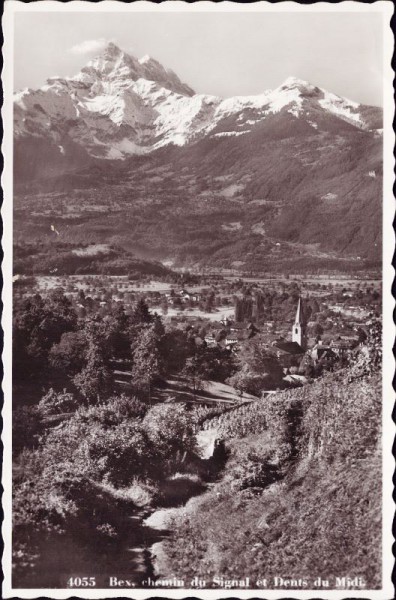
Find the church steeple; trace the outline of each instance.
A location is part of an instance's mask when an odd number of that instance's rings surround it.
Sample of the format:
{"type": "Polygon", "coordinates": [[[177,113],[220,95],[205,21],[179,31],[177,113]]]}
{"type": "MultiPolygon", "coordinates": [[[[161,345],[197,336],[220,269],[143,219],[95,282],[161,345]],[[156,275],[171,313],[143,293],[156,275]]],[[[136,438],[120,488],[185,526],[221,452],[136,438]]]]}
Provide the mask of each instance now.
{"type": "Polygon", "coordinates": [[[306,350],[306,322],[304,314],[304,309],[302,299],[300,296],[298,303],[295,320],[293,327],[292,334],[292,341],[296,342],[300,345],[302,349],[306,350]]]}

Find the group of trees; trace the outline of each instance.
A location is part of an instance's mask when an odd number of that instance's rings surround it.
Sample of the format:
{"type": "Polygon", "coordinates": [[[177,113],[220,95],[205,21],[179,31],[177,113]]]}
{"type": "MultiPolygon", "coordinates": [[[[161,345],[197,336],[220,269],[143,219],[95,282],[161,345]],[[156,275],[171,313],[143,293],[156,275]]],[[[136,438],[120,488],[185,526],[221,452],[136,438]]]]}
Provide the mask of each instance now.
{"type": "Polygon", "coordinates": [[[152,401],[153,386],[170,375],[181,372],[190,379],[193,388],[201,387],[198,382],[208,378],[223,381],[235,371],[233,356],[227,349],[209,348],[198,338],[192,328],[166,330],[160,318],[152,314],[143,300],[139,301],[128,315],[120,303],[112,313],[103,317],[97,313],[79,319],[69,299],[58,289],[44,298],[37,294],[22,301],[15,311],[14,334],[14,368],[16,384],[25,384],[29,381],[32,388],[40,389],[39,382],[49,383],[73,393],[86,405],[105,400],[116,388],[117,373],[129,377],[129,384],[134,393],[146,401],[152,401]]]}
{"type": "Polygon", "coordinates": [[[78,319],[69,299],[60,291],[56,290],[44,298],[37,294],[23,301],[15,312],[14,337],[14,365],[16,382],[24,382],[27,376],[34,381],[52,374],[74,385],[87,402],[91,402],[106,398],[112,390],[114,383],[112,363],[116,361],[129,361],[132,365],[132,373],[138,387],[142,384],[143,375],[151,382],[161,373],[160,354],[160,341],[164,334],[163,327],[158,318],[151,315],[143,302],[137,304],[131,316],[127,316],[121,305],[107,318],[94,315],[84,319],[78,319]]]}
{"type": "Polygon", "coordinates": [[[282,386],[283,370],[278,361],[273,355],[269,354],[268,350],[259,339],[254,338],[243,344],[238,355],[237,364],[238,368],[234,374],[228,379],[228,383],[238,390],[242,394],[245,392],[258,396],[264,391],[278,388],[282,386]]]}
{"type": "Polygon", "coordinates": [[[14,314],[13,343],[14,377],[17,380],[40,373],[47,368],[50,351],[53,345],[59,342],[63,334],[76,331],[77,327],[77,317],[71,306],[70,302],[61,291],[54,291],[45,300],[41,295],[36,294],[25,299],[20,306],[16,307],[14,314]]]}
{"type": "Polygon", "coordinates": [[[161,299],[160,306],[164,314],[166,315],[170,306],[182,311],[187,308],[198,308],[202,311],[210,313],[218,307],[219,307],[231,304],[231,299],[226,296],[215,295],[217,294],[213,288],[207,290],[203,290],[200,294],[198,298],[194,298],[194,296],[190,296],[190,298],[184,298],[181,296],[176,294],[172,288],[169,299],[164,296],[161,299]]]}
{"type": "Polygon", "coordinates": [[[124,512],[148,504],[158,497],[167,479],[199,461],[195,448],[195,431],[202,414],[183,404],[159,402],[153,391],[169,374],[182,373],[196,391],[207,378],[225,380],[235,369],[231,352],[209,347],[197,338],[194,330],[166,329],[158,316],[151,314],[145,302],[139,301],[128,315],[120,304],[109,316],[94,315],[78,318],[69,299],[58,289],[44,298],[38,294],[25,299],[15,307],[14,339],[15,397],[13,419],[13,445],[15,454],[13,516],[15,575],[26,586],[32,585],[34,574],[43,567],[40,561],[46,545],[59,536],[61,546],[67,539],[90,540],[100,548],[122,535],[118,502],[124,502],[124,512]],[[122,393],[116,380],[120,373],[129,379],[128,392],[122,393]]]}
{"type": "MultiPolygon", "coordinates": [[[[291,289],[292,290],[279,292],[273,291],[245,290],[243,296],[235,298],[235,318],[236,322],[240,322],[253,321],[257,323],[264,321],[284,322],[292,320],[295,315],[296,307],[300,293],[298,286],[291,289]]],[[[304,306],[306,320],[311,319],[321,310],[318,301],[314,297],[305,301],[304,306]]]]}
{"type": "Polygon", "coordinates": [[[233,355],[228,349],[224,349],[218,346],[212,347],[207,347],[205,342],[195,346],[193,354],[187,358],[184,366],[183,373],[190,382],[194,392],[202,388],[205,380],[214,380],[223,382],[233,374],[237,367],[237,364],[233,355]]]}

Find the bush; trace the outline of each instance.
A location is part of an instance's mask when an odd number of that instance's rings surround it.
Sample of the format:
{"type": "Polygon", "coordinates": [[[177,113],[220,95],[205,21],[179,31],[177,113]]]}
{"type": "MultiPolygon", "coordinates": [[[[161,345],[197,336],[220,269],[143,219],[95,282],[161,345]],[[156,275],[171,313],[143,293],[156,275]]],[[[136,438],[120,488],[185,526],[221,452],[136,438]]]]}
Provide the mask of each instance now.
{"type": "Polygon", "coordinates": [[[73,394],[67,393],[65,389],[61,392],[56,392],[51,388],[43,398],[39,402],[37,410],[41,416],[52,416],[75,411],[79,405],[73,394]]]}
{"type": "Polygon", "coordinates": [[[257,488],[264,488],[280,478],[283,474],[280,468],[278,457],[274,451],[274,446],[265,438],[261,438],[256,442],[247,442],[246,446],[242,443],[237,452],[234,452],[227,467],[227,481],[233,490],[241,490],[254,487],[257,488]]]}
{"type": "Polygon", "coordinates": [[[116,500],[120,500],[126,502],[130,502],[135,506],[141,508],[146,508],[151,506],[154,500],[158,497],[159,493],[158,487],[152,482],[147,480],[143,481],[137,477],[133,477],[132,484],[126,487],[117,488],[108,483],[98,484],[98,488],[105,491],[116,500]]]}
{"type": "Polygon", "coordinates": [[[172,404],[159,404],[150,409],[147,413],[143,421],[143,426],[149,438],[156,448],[156,452],[160,453],[163,458],[169,457],[179,451],[192,451],[195,449],[194,426],[191,417],[184,406],[180,404],[172,404]]]}
{"type": "Polygon", "coordinates": [[[106,401],[94,406],[86,407],[82,408],[79,413],[79,418],[89,424],[97,422],[106,427],[118,425],[129,419],[142,419],[147,411],[147,405],[137,398],[133,396],[132,397],[125,394],[121,394],[118,396],[113,396],[106,401]]]}
{"type": "Polygon", "coordinates": [[[16,456],[23,448],[32,448],[36,446],[39,437],[42,432],[42,423],[38,412],[36,406],[22,406],[13,410],[12,419],[12,436],[13,450],[16,456]]]}

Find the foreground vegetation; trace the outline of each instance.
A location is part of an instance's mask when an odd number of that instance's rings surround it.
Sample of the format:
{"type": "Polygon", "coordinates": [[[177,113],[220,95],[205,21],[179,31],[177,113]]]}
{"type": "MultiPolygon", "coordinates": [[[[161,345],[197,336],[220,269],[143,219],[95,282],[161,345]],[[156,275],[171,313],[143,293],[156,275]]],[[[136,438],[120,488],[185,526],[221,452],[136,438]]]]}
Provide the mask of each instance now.
{"type": "Polygon", "coordinates": [[[176,575],[184,580],[196,575],[210,584],[214,577],[222,576],[228,579],[250,577],[252,582],[266,576],[270,586],[274,576],[283,576],[310,581],[315,577],[326,579],[333,588],[337,577],[361,577],[368,589],[381,587],[381,377],[373,365],[378,358],[374,358],[368,369],[367,357],[347,371],[331,374],[305,388],[281,393],[213,419],[208,425],[216,428],[226,441],[229,458],[220,481],[208,492],[188,505],[186,516],[175,521],[171,539],[164,543],[164,556],[159,566],[162,575],[176,575]]]}
{"type": "Polygon", "coordinates": [[[148,542],[131,524],[131,517],[140,515],[155,505],[165,505],[174,497],[180,502],[190,494],[199,492],[212,475],[212,464],[202,464],[195,447],[195,433],[207,410],[203,408],[196,410],[184,404],[159,402],[156,392],[171,373],[184,373],[196,389],[204,378],[226,379],[234,370],[231,352],[197,346],[188,331],[166,331],[160,319],[150,313],[144,302],[138,302],[129,316],[121,306],[105,318],[95,313],[79,319],[70,301],[60,290],[49,293],[45,300],[39,294],[23,299],[15,308],[13,360],[14,368],[13,445],[14,450],[13,523],[14,579],[18,587],[65,586],[64,565],[72,572],[90,556],[99,563],[110,554],[119,558],[118,570],[132,569],[123,544],[132,543],[146,548],[148,542]]]}
{"type": "Polygon", "coordinates": [[[282,373],[262,346],[251,339],[235,357],[231,351],[198,343],[194,329],[166,329],[159,317],[151,314],[142,300],[127,314],[122,305],[106,316],[92,312],[79,317],[70,300],[58,289],[44,298],[37,294],[18,301],[15,307],[14,340],[14,411],[13,418],[14,482],[13,519],[14,580],[17,587],[65,586],[67,572],[91,572],[93,565],[102,574],[117,566],[117,572],[134,573],[138,584],[149,571],[146,562],[153,535],[135,522],[155,508],[185,503],[193,495],[201,495],[188,503],[184,517],[176,519],[170,539],[165,543],[160,572],[179,577],[261,577],[264,564],[266,575],[341,577],[345,575],[363,576],[368,587],[379,587],[381,511],[380,450],[380,339],[378,326],[372,327],[367,340],[348,366],[302,388],[273,394],[234,409],[209,408],[179,403],[158,393],[166,379],[175,374],[181,375],[195,393],[208,380],[231,381],[243,392],[253,381],[258,396],[278,383],[282,373]],[[202,429],[215,429],[220,450],[215,460],[201,458],[195,436],[202,429]],[[129,561],[131,547],[142,548],[136,566],[129,561]]]}

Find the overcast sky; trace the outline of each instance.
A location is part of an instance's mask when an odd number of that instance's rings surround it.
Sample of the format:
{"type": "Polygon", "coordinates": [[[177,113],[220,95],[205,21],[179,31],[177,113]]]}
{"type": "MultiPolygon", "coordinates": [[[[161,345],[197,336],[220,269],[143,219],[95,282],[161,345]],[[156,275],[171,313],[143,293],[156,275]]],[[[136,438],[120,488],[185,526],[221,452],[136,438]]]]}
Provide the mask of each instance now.
{"type": "Polygon", "coordinates": [[[288,77],[292,75],[359,102],[376,105],[382,105],[382,15],[378,13],[304,13],[230,13],[226,14],[190,13],[50,13],[49,12],[15,14],[15,89],[41,87],[49,76],[74,75],[97,52],[106,40],[111,40],[125,50],[138,57],[148,54],[173,70],[197,92],[224,96],[256,94],[279,85],[288,77]]]}

